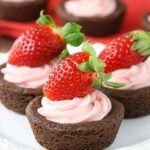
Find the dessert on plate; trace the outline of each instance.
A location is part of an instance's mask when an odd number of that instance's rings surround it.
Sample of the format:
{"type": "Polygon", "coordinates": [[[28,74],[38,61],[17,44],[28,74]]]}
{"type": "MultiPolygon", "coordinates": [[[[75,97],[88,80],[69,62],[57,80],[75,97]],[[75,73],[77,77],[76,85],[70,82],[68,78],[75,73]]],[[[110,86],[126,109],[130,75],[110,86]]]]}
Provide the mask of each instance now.
{"type": "Polygon", "coordinates": [[[149,12],[145,14],[142,19],[142,25],[144,29],[144,30],[149,31],[150,31],[150,12],[149,12]]]}
{"type": "Polygon", "coordinates": [[[122,35],[116,39],[115,39],[109,44],[106,47],[99,56],[105,63],[106,64],[105,71],[106,73],[111,72],[112,72],[112,76],[110,80],[111,81],[116,82],[120,82],[125,84],[125,86],[119,89],[110,88],[106,86],[101,89],[101,90],[109,96],[119,101],[124,104],[125,110],[125,117],[128,118],[137,117],[145,115],[150,114],[150,91],[149,93],[150,87],[150,62],[149,58],[150,52],[150,33],[140,30],[136,30],[138,31],[133,31],[126,34],[122,35]]]}
{"type": "Polygon", "coordinates": [[[0,8],[1,12],[0,15],[0,19],[6,20],[19,21],[29,21],[37,18],[39,14],[39,12],[43,9],[45,9],[48,3],[48,0],[0,0],[0,8]]]}
{"type": "Polygon", "coordinates": [[[94,1],[88,0],[77,0],[79,1],[73,0],[66,0],[61,3],[60,3],[57,9],[57,13],[64,22],[73,21],[83,26],[83,31],[86,35],[95,36],[106,36],[114,33],[118,31],[121,25],[124,18],[125,13],[126,9],[125,3],[119,0],[92,0],[94,1]]]}
{"type": "MultiPolygon", "coordinates": [[[[72,55],[61,61],[58,66],[56,66],[54,70],[50,75],[48,80],[43,87],[44,97],[37,97],[32,101],[29,104],[26,109],[26,113],[32,128],[34,134],[37,141],[43,146],[48,149],[54,149],[52,150],[61,149],[63,150],[70,149],[74,150],[79,149],[102,149],[109,146],[113,142],[115,138],[123,118],[124,113],[124,109],[122,104],[111,98],[110,99],[100,91],[97,90],[93,87],[99,87],[102,81],[108,83],[109,75],[103,74],[103,70],[104,64],[100,59],[96,57],[96,53],[94,52],[92,47],[88,44],[84,44],[83,48],[84,52],[80,52],[72,55]]],[[[119,87],[123,84],[115,83],[111,82],[113,86],[119,87]]]]}
{"type": "Polygon", "coordinates": [[[1,70],[0,91],[0,99],[3,104],[8,108],[16,112],[23,114],[25,113],[25,109],[27,105],[31,100],[37,96],[42,95],[42,87],[47,79],[49,74],[58,63],[57,57],[65,48],[67,43],[76,46],[81,44],[85,36],[80,32],[81,27],[74,23],[67,23],[64,27],[60,27],[56,26],[54,22],[50,16],[45,15],[41,11],[41,15],[36,26],[22,33],[14,43],[12,47],[9,52],[9,55],[7,63],[0,66],[1,70]]]}

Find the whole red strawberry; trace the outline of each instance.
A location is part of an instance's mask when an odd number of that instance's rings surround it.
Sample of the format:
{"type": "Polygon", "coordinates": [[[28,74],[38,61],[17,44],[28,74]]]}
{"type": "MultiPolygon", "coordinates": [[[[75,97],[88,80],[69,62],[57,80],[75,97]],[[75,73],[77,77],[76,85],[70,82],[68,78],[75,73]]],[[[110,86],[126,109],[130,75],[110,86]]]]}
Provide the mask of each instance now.
{"type": "Polygon", "coordinates": [[[20,66],[24,66],[37,67],[43,65],[47,63],[55,57],[59,55],[65,47],[67,43],[69,43],[75,46],[77,46],[81,44],[84,38],[84,36],[80,31],[81,27],[78,25],[74,23],[68,23],[63,27],[61,28],[55,25],[55,24],[51,17],[47,15],[44,15],[41,11],[41,15],[38,20],[38,24],[34,27],[24,32],[15,42],[10,50],[8,61],[9,64],[20,66]]]}
{"type": "Polygon", "coordinates": [[[43,90],[45,96],[52,100],[60,100],[71,99],[75,97],[82,97],[94,91],[96,89],[93,87],[99,87],[101,84],[103,80],[108,86],[119,87],[123,86],[123,84],[116,84],[111,82],[107,82],[110,77],[110,73],[109,75],[103,74],[103,70],[104,66],[103,62],[98,58],[97,59],[96,54],[92,48],[89,44],[85,43],[84,47],[83,45],[84,52],[80,52],[75,54],[68,57],[64,60],[60,62],[60,63],[54,70],[50,75],[48,80],[46,84],[44,85],[43,90]]]}
{"type": "Polygon", "coordinates": [[[100,59],[104,61],[106,65],[105,70],[106,73],[114,71],[118,69],[125,68],[127,68],[131,66],[139,63],[146,59],[150,53],[150,33],[139,30],[140,31],[134,31],[123,35],[115,39],[111,42],[106,47],[99,56],[100,59]]]}

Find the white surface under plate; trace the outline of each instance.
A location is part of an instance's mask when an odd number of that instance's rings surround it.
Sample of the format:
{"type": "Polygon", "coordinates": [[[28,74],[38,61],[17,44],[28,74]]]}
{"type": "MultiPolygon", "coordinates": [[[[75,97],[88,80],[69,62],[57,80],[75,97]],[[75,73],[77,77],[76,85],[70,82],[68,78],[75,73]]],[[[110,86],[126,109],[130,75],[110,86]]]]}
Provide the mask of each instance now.
{"type": "MultiPolygon", "coordinates": [[[[6,108],[0,103],[0,150],[43,150],[43,149],[35,140],[32,132],[27,119],[25,116],[17,114],[11,111],[10,111],[6,108]]],[[[110,147],[106,148],[106,150],[150,150],[150,115],[147,116],[134,119],[124,119],[121,125],[120,129],[114,142],[110,147]]],[[[3,63],[6,59],[7,58],[6,54],[4,54],[0,53],[0,63],[3,63]]],[[[103,45],[97,45],[96,47],[100,49],[102,49],[103,45]]]]}

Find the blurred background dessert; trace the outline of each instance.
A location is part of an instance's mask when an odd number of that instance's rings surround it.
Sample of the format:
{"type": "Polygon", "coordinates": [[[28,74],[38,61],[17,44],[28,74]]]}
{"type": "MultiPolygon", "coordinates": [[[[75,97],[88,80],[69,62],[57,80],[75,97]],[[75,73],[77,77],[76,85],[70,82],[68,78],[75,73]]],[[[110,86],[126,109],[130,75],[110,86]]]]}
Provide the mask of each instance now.
{"type": "Polygon", "coordinates": [[[40,10],[44,9],[47,6],[48,0],[0,0],[0,19],[6,20],[19,21],[27,21],[31,20],[36,19],[39,15],[40,10]]]}
{"type": "MultiPolygon", "coordinates": [[[[119,30],[114,34],[113,34],[103,37],[97,36],[99,37],[90,36],[86,36],[87,39],[91,41],[100,42],[106,44],[114,38],[118,37],[121,34],[129,31],[138,29],[142,29],[143,27],[141,23],[141,19],[143,16],[145,14],[150,11],[150,5],[149,0],[139,1],[138,2],[135,0],[116,0],[123,3],[126,5],[126,10],[124,18],[119,30]]],[[[13,42],[13,40],[17,38],[21,33],[30,28],[30,27],[35,25],[35,19],[34,19],[30,21],[26,21],[22,22],[9,20],[0,19],[0,51],[7,51],[10,47],[13,42]],[[9,40],[8,38],[9,36],[9,40]]],[[[63,24],[62,19],[58,16],[56,12],[56,8],[64,2],[64,0],[47,0],[47,5],[45,9],[54,19],[57,25],[61,25],[63,24]]],[[[85,9],[82,5],[81,7],[80,5],[79,10],[80,12],[83,8],[85,9]]],[[[105,13],[107,12],[107,14],[110,13],[110,10],[103,13],[106,15],[105,13]]],[[[0,9],[0,13],[2,13],[2,9],[0,9]]],[[[7,1],[11,1],[13,3],[14,1],[9,0],[7,1]]],[[[97,32],[97,30],[92,31],[95,32],[97,32]]],[[[75,0],[78,1],[82,1],[80,0],[75,0]]],[[[93,3],[93,1],[89,2],[92,3],[93,3]]],[[[2,0],[0,0],[0,2],[2,2],[2,0]]],[[[36,1],[34,0],[32,0],[30,1],[36,1]]],[[[40,0],[36,0],[37,1],[35,2],[39,1],[40,0]]],[[[44,1],[46,0],[42,0],[42,2],[44,1]]],[[[31,16],[33,15],[31,12],[31,16]]],[[[23,0],[26,1],[28,0],[23,0]]],[[[114,2],[109,2],[112,3],[114,2]]],[[[112,12],[112,7],[111,10],[112,12]]],[[[88,1],[90,0],[86,0],[88,1]]],[[[107,1],[109,0],[105,0],[107,1]]],[[[1,7],[1,3],[0,4],[1,7]]]]}
{"type": "Polygon", "coordinates": [[[57,11],[58,16],[65,22],[71,21],[79,23],[82,27],[83,25],[83,31],[86,35],[95,36],[106,36],[115,33],[119,30],[121,25],[124,18],[126,7],[124,3],[122,1],[118,0],[93,0],[92,2],[89,0],[77,0],[79,1],[73,0],[66,0],[59,4],[57,11]]]}
{"type": "Polygon", "coordinates": [[[149,12],[145,14],[142,19],[142,25],[144,30],[149,31],[150,31],[150,12],[149,12]]]}

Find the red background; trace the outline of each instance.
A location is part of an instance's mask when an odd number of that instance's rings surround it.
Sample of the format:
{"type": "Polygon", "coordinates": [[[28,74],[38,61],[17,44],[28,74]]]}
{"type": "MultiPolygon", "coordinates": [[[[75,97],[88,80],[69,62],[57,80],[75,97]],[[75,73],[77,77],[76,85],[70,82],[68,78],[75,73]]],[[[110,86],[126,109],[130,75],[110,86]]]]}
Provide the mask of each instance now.
{"type": "MultiPolygon", "coordinates": [[[[122,33],[132,30],[136,29],[140,29],[142,28],[141,24],[141,20],[144,14],[149,11],[150,13],[150,0],[123,0],[125,3],[127,7],[127,10],[125,18],[122,26],[119,32],[116,34],[102,38],[86,37],[89,39],[93,41],[102,42],[106,43],[115,37],[122,33]]],[[[0,21],[0,35],[3,35],[15,38],[22,32],[28,28],[29,28],[34,25],[34,22],[20,23],[16,22],[12,22],[1,20],[0,21]]],[[[47,10],[49,14],[53,16],[57,24],[62,24],[60,19],[59,19],[55,13],[55,9],[60,2],[62,0],[51,0],[49,3],[47,10]]]]}

